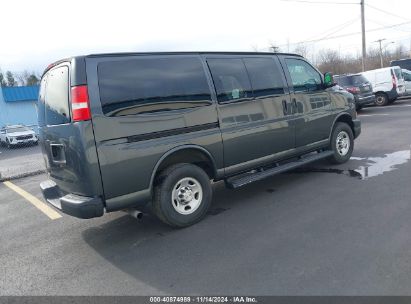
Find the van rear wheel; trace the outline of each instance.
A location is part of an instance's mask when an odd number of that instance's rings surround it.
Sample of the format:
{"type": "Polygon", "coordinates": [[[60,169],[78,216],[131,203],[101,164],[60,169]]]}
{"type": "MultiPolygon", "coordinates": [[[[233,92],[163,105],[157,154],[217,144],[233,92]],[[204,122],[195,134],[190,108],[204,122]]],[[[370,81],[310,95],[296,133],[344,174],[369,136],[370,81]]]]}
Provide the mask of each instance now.
{"type": "Polygon", "coordinates": [[[332,133],[331,139],[330,148],[334,153],[333,155],[329,157],[329,161],[334,164],[341,164],[347,162],[350,158],[352,154],[354,146],[354,139],[353,132],[351,128],[348,124],[342,122],[338,122],[335,127],[332,133]]]}
{"type": "Polygon", "coordinates": [[[209,177],[203,169],[191,164],[183,163],[170,166],[161,172],[156,182],[152,204],[152,209],[155,215],[163,222],[173,227],[186,227],[196,223],[204,218],[211,204],[212,196],[212,190],[209,177]]]}

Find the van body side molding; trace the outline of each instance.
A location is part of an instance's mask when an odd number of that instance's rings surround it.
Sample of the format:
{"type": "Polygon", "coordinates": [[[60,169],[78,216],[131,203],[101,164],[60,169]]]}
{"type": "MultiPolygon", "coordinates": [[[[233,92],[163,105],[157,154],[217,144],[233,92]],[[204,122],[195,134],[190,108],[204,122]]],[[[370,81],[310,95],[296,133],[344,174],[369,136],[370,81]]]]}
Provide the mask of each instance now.
{"type": "Polygon", "coordinates": [[[214,123],[210,123],[199,125],[187,127],[179,128],[168,130],[156,132],[143,134],[139,135],[135,135],[127,137],[127,141],[130,142],[135,142],[153,139],[171,136],[206,130],[217,128],[218,128],[220,123],[216,122],[214,123]]]}

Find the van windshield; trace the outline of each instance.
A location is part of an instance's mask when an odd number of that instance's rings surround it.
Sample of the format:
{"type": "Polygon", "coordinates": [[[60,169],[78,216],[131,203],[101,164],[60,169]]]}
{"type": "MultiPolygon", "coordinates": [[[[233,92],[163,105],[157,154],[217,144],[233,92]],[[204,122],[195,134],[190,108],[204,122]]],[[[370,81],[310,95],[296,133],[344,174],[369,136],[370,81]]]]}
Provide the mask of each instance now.
{"type": "Polygon", "coordinates": [[[353,75],[352,80],[353,85],[360,85],[366,83],[368,83],[368,80],[362,75],[353,75]]]}

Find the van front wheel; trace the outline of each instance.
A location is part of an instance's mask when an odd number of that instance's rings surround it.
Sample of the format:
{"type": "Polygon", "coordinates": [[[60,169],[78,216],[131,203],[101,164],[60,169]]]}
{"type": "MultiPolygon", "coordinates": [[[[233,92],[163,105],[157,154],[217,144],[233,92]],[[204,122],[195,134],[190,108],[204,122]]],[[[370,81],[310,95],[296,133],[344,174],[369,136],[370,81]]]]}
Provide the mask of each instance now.
{"type": "Polygon", "coordinates": [[[335,153],[329,157],[329,161],[335,164],[339,164],[347,162],[350,158],[352,154],[354,146],[354,139],[353,132],[351,128],[348,124],[342,122],[338,122],[335,127],[332,133],[331,138],[330,149],[335,153]]]}
{"type": "Polygon", "coordinates": [[[212,190],[209,177],[202,169],[197,166],[190,164],[183,163],[170,166],[163,171],[156,180],[156,184],[152,204],[153,211],[160,220],[169,225],[175,227],[184,227],[189,226],[199,221],[204,218],[211,204],[212,196],[212,190]]]}

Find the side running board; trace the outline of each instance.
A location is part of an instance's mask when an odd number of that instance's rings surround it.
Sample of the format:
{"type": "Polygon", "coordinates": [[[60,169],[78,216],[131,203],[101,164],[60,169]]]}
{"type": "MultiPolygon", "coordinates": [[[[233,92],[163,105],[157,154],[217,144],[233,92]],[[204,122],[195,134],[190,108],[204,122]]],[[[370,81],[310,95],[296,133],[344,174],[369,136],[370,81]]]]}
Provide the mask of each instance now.
{"type": "Polygon", "coordinates": [[[235,189],[251,183],[257,181],[261,180],[274,175],[288,171],[307,164],[312,162],[326,158],[332,155],[335,152],[327,150],[314,154],[309,154],[308,156],[297,159],[297,160],[280,165],[264,170],[258,171],[254,173],[249,173],[244,175],[231,177],[226,179],[226,183],[227,187],[235,189]]]}

